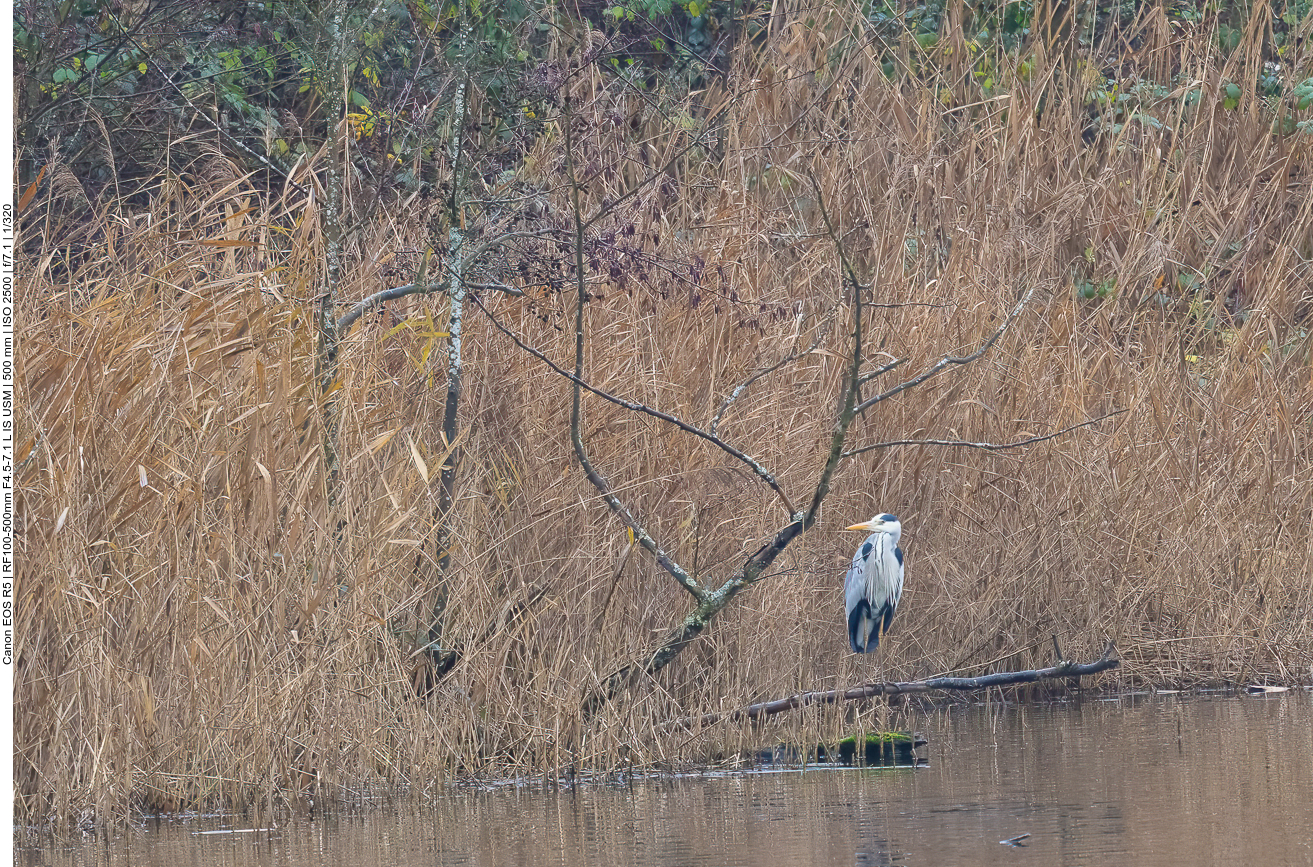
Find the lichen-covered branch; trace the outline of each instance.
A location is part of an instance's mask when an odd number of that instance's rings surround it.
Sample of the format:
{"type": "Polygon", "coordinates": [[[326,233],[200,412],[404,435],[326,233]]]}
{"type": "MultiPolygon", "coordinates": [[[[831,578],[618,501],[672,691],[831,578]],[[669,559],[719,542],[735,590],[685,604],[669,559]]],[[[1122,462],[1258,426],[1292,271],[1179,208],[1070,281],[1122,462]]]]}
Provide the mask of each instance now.
{"type": "MultiPolygon", "coordinates": [[[[431,590],[432,597],[428,627],[428,652],[439,677],[456,662],[457,653],[444,646],[443,628],[449,597],[452,525],[457,472],[462,451],[457,446],[459,413],[463,382],[463,359],[462,354],[463,320],[467,290],[463,280],[463,251],[465,236],[461,216],[463,208],[464,136],[463,132],[469,109],[469,78],[467,74],[457,89],[449,145],[452,173],[451,192],[448,203],[448,229],[446,241],[449,253],[448,278],[446,284],[449,310],[447,334],[447,383],[441,431],[446,452],[441,468],[437,503],[434,510],[436,579],[431,590]]],[[[460,4],[462,48],[469,37],[469,16],[466,4],[460,4]]],[[[422,272],[414,283],[424,285],[426,281],[422,272]]],[[[417,572],[421,565],[417,560],[417,572]]]]}
{"type": "MultiPolygon", "coordinates": [[[[336,320],[336,301],[344,270],[344,208],[346,184],[345,173],[350,162],[347,151],[350,140],[343,120],[334,128],[329,141],[329,158],[321,220],[325,244],[325,269],[324,284],[318,298],[316,368],[321,406],[324,483],[330,521],[336,523],[336,507],[340,501],[339,480],[340,459],[338,438],[340,422],[338,407],[340,333],[336,320]]],[[[330,66],[339,80],[345,81],[346,71],[345,52],[345,3],[338,2],[330,12],[329,20],[334,38],[330,66]]]]}

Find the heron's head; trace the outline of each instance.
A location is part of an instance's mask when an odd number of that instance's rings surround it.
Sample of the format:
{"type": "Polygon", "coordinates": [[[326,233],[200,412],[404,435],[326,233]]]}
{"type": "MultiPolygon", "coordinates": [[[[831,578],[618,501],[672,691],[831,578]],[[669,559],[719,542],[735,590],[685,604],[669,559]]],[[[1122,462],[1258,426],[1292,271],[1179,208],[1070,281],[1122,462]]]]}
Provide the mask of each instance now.
{"type": "Polygon", "coordinates": [[[887,513],[876,515],[876,516],[865,522],[852,525],[846,528],[850,530],[864,530],[870,532],[884,532],[898,537],[901,533],[901,525],[897,516],[887,513]]]}

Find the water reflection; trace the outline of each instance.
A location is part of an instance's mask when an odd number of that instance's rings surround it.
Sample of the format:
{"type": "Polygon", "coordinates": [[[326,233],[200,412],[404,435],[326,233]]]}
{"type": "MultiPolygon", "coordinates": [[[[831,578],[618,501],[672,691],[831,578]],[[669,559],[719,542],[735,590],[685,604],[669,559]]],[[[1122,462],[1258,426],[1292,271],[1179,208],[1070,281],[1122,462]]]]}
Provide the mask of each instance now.
{"type": "Polygon", "coordinates": [[[884,865],[1001,864],[1276,865],[1313,864],[1313,696],[1306,692],[1272,697],[1148,697],[1036,707],[976,706],[933,711],[916,727],[929,737],[930,766],[921,768],[784,770],[657,780],[550,793],[515,789],[453,795],[420,812],[375,812],[360,817],[301,823],[267,834],[198,836],[223,824],[217,821],[177,821],[90,847],[20,853],[19,864],[166,867],[197,865],[316,867],[320,865],[580,865],[884,865]],[[1016,847],[999,842],[1029,833],[1016,847]]]}

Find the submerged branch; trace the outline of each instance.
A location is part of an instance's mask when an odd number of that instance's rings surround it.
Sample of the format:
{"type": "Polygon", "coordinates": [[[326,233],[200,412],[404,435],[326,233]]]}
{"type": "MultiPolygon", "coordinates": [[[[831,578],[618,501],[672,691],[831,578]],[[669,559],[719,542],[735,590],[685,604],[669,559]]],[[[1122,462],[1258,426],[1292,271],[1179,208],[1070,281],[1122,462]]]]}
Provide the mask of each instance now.
{"type": "Polygon", "coordinates": [[[1044,669],[1002,672],[974,677],[941,677],[909,682],[875,682],[847,689],[802,693],[771,701],[759,703],[725,713],[712,713],[673,721],[669,726],[711,725],[722,720],[758,719],[805,706],[859,700],[876,696],[945,691],[968,691],[1000,686],[1021,684],[1053,679],[1074,678],[1095,674],[1119,667],[1120,660],[1115,653],[1115,645],[1110,641],[1102,655],[1097,661],[1083,664],[1061,659],[1056,665],[1044,669]]]}

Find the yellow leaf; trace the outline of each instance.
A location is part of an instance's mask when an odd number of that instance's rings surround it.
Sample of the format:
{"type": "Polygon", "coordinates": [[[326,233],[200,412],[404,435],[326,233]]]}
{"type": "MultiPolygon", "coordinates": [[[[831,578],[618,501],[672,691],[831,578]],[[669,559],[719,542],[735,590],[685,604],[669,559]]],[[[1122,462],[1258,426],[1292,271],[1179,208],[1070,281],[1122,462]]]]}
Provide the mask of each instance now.
{"type": "Polygon", "coordinates": [[[403,330],[407,329],[411,329],[415,327],[414,323],[409,320],[403,320],[388,331],[385,336],[387,337],[391,337],[403,330]]]}
{"type": "Polygon", "coordinates": [[[416,445],[408,433],[407,440],[414,461],[425,484],[429,483],[429,471],[426,463],[421,456],[416,445]]]}
{"type": "Polygon", "coordinates": [[[380,435],[370,442],[366,449],[372,453],[376,452],[387,444],[399,429],[394,429],[385,433],[380,435]]]}
{"type": "Polygon", "coordinates": [[[38,186],[42,180],[46,171],[46,167],[44,165],[39,171],[36,180],[28,186],[26,190],[22,195],[17,205],[17,211],[20,213],[29,205],[36,193],[38,186]]]}

